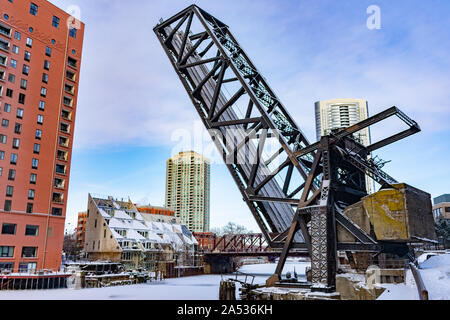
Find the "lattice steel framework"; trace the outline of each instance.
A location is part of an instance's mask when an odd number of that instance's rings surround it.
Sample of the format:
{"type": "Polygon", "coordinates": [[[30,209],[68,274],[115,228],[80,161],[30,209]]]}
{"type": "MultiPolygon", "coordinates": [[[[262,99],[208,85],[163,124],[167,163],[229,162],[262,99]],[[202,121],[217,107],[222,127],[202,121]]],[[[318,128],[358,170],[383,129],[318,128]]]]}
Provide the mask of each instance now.
{"type": "Polygon", "coordinates": [[[368,175],[382,186],[391,184],[396,181],[381,170],[379,166],[367,157],[370,152],[420,130],[416,123],[394,107],[344,130],[325,137],[317,143],[311,145],[305,136],[229,30],[229,27],[197,6],[192,5],[169,19],[161,22],[153,29],[205,126],[220,152],[243,197],[271,248],[283,248],[276,274],[280,275],[290,248],[308,248],[312,259],[313,287],[318,290],[333,291],[335,286],[336,250],[380,250],[380,245],[372,238],[335,209],[337,203],[353,204],[366,194],[364,175],[368,175]],[[351,134],[395,114],[411,127],[407,130],[365,148],[353,139],[351,134]],[[336,242],[336,222],[340,224],[360,241],[356,244],[336,242]]]}

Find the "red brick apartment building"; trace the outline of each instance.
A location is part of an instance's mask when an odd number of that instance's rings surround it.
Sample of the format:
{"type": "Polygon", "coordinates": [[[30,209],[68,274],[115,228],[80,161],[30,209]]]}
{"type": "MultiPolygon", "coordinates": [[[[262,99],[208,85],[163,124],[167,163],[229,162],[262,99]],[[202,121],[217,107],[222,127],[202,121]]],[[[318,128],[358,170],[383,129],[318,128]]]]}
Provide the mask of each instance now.
{"type": "Polygon", "coordinates": [[[45,0],[0,0],[0,204],[0,269],[10,269],[15,272],[29,270],[59,270],[61,261],[72,148],[84,30],[84,24],[72,18],[67,13],[45,0]]]}

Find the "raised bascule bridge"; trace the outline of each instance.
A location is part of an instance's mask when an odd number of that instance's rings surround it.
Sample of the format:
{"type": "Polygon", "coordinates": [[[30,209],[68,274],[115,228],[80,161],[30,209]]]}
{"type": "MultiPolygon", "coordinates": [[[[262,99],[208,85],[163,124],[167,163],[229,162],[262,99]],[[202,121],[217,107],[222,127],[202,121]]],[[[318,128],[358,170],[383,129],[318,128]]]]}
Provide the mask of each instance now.
{"type": "Polygon", "coordinates": [[[197,6],[192,5],[167,20],[160,20],[154,31],[201,119],[211,136],[270,248],[282,250],[275,274],[267,282],[268,286],[280,284],[283,267],[291,250],[306,250],[311,258],[311,291],[334,292],[336,288],[337,252],[342,251],[352,260],[360,253],[370,253],[375,258],[383,254],[413,258],[411,244],[435,240],[430,195],[406,184],[400,183],[381,169],[382,163],[375,161],[372,152],[420,131],[419,125],[397,108],[393,107],[347,128],[335,131],[315,143],[310,143],[305,135],[234,37],[228,26],[197,6]],[[357,139],[355,133],[394,115],[405,123],[407,128],[399,133],[367,146],[362,145],[357,139]],[[366,174],[379,185],[379,191],[371,195],[366,194],[366,174]]]}

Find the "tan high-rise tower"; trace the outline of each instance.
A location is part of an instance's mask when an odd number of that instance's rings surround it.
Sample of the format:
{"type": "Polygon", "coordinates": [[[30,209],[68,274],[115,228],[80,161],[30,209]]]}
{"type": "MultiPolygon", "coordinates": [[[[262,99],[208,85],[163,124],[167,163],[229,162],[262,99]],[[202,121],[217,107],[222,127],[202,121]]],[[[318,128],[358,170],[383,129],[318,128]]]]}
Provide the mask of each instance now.
{"type": "MultiPolygon", "coordinates": [[[[317,140],[320,140],[321,137],[325,135],[329,135],[332,130],[346,128],[368,118],[368,104],[366,100],[360,99],[335,99],[329,100],[319,101],[315,103],[316,125],[316,130],[317,140]]],[[[368,127],[352,135],[359,141],[359,142],[365,146],[371,145],[370,131],[368,127]]],[[[366,180],[367,192],[370,194],[375,191],[374,181],[366,175],[366,180]]]]}
{"type": "Polygon", "coordinates": [[[167,160],[165,206],[174,210],[175,216],[181,218],[183,224],[185,224],[191,232],[208,232],[210,227],[210,161],[201,155],[192,151],[181,152],[177,155],[167,160]]]}

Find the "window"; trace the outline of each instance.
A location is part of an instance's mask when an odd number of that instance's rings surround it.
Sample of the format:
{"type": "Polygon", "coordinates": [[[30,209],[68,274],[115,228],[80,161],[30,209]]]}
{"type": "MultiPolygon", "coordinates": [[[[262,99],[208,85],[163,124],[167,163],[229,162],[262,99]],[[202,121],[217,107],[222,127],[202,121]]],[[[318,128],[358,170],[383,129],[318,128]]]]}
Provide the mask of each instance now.
{"type": "Polygon", "coordinates": [[[20,263],[19,266],[19,272],[32,272],[36,270],[37,268],[37,263],[35,262],[31,263],[20,263]]]}
{"type": "Polygon", "coordinates": [[[42,82],[47,83],[48,83],[48,74],[44,73],[43,72],[42,81],[42,82]]]}
{"type": "Polygon", "coordinates": [[[16,165],[18,160],[18,155],[13,153],[11,155],[10,164],[16,165]]]}
{"type": "Polygon", "coordinates": [[[43,115],[38,115],[37,118],[37,123],[42,125],[44,120],[44,119],[43,115]]]}
{"type": "Polygon", "coordinates": [[[34,148],[33,151],[35,154],[39,154],[40,152],[40,144],[34,144],[34,148]]]}
{"type": "Polygon", "coordinates": [[[38,236],[39,228],[39,226],[30,225],[26,225],[25,235],[28,236],[38,236]]]}
{"type": "Polygon", "coordinates": [[[21,89],[22,89],[26,90],[27,86],[27,80],[23,79],[21,79],[21,86],[20,84],[21,89]]]}
{"type": "Polygon", "coordinates": [[[68,78],[70,80],[75,81],[76,77],[75,79],[75,73],[69,70],[67,70],[66,73],[66,78],[68,78]]]}
{"type": "Polygon", "coordinates": [[[20,108],[17,109],[16,117],[20,119],[24,118],[23,117],[23,114],[24,110],[20,108]]]}
{"type": "Polygon", "coordinates": [[[74,68],[78,67],[77,66],[77,60],[74,59],[70,57],[68,57],[68,65],[74,68]]]}
{"type": "Polygon", "coordinates": [[[60,123],[60,131],[61,131],[65,133],[70,133],[70,126],[68,124],[64,123],[60,123]]]}
{"type": "Polygon", "coordinates": [[[27,65],[23,65],[22,73],[25,75],[28,75],[29,73],[29,66],[27,65]]]}
{"type": "Polygon", "coordinates": [[[0,33],[7,36],[8,37],[12,36],[11,35],[11,28],[5,25],[1,24],[0,25],[0,33]]]}
{"type": "Polygon", "coordinates": [[[12,201],[10,200],[5,200],[4,207],[4,211],[8,211],[7,212],[11,211],[12,201]]]}
{"type": "Polygon", "coordinates": [[[61,146],[68,147],[69,143],[69,139],[66,137],[61,137],[60,135],[59,140],[59,145],[61,146]]]}
{"type": "Polygon", "coordinates": [[[9,186],[9,184],[6,188],[6,196],[8,197],[12,197],[13,195],[14,188],[13,186],[9,186]]]}
{"type": "Polygon", "coordinates": [[[26,44],[28,47],[32,47],[32,44],[33,40],[32,39],[27,37],[26,44]]]}
{"type": "Polygon", "coordinates": [[[71,85],[66,83],[65,86],[65,91],[71,94],[75,93],[74,92],[74,86],[71,85]]]}
{"type": "Polygon", "coordinates": [[[17,134],[20,134],[21,133],[22,125],[18,123],[15,124],[15,128],[14,132],[17,134]]]}
{"type": "Polygon", "coordinates": [[[33,173],[30,175],[30,183],[32,184],[36,184],[37,179],[37,175],[33,173]]]}
{"type": "Polygon", "coordinates": [[[33,152],[36,154],[39,154],[40,152],[40,144],[34,144],[33,152]]]}
{"type": "Polygon", "coordinates": [[[25,51],[24,58],[24,60],[29,61],[31,60],[31,53],[27,51],[25,51]]]}
{"type": "Polygon", "coordinates": [[[51,51],[52,51],[50,47],[46,46],[45,53],[46,55],[50,57],[51,55],[51,51]]]}
{"type": "Polygon", "coordinates": [[[8,180],[13,181],[15,180],[16,170],[12,169],[9,169],[8,178],[8,180]]]}
{"type": "Polygon", "coordinates": [[[12,83],[15,83],[15,75],[13,74],[9,74],[8,77],[8,81],[12,83]]]}
{"type": "Polygon", "coordinates": [[[42,130],[38,129],[37,128],[35,138],[40,140],[42,137],[42,130]]]}
{"type": "Polygon", "coordinates": [[[17,68],[17,61],[13,59],[11,59],[10,64],[11,67],[13,68],[17,68]]]}
{"type": "Polygon", "coordinates": [[[26,95],[22,93],[19,93],[19,97],[18,102],[21,104],[25,104],[25,101],[26,95]]]}
{"type": "Polygon", "coordinates": [[[35,196],[35,190],[31,189],[29,189],[28,192],[28,198],[29,200],[33,200],[35,196]]]}
{"type": "Polygon", "coordinates": [[[45,102],[44,101],[40,101],[39,104],[39,110],[45,110],[45,102]]]}
{"type": "Polygon", "coordinates": [[[67,161],[67,154],[68,154],[67,152],[62,150],[58,150],[57,153],[57,158],[58,160],[67,161]]]}
{"type": "Polygon", "coordinates": [[[13,96],[13,91],[14,90],[7,88],[6,92],[6,96],[12,98],[13,96]]]}
{"type": "Polygon", "coordinates": [[[18,138],[13,138],[13,142],[12,146],[14,149],[18,149],[20,144],[20,139],[18,138]]]}
{"type": "Polygon", "coordinates": [[[52,210],[52,215],[55,216],[62,216],[62,208],[57,208],[53,207],[52,210]]]}
{"type": "Polygon", "coordinates": [[[6,129],[9,125],[9,120],[7,119],[2,119],[2,127],[6,127],[6,129]]]}
{"type": "Polygon", "coordinates": [[[19,47],[15,45],[13,45],[12,52],[16,54],[19,54],[19,47]]]}
{"type": "Polygon", "coordinates": [[[60,27],[59,26],[60,20],[58,17],[54,16],[53,17],[52,22],[52,26],[56,28],[60,27]]]}
{"type": "Polygon", "coordinates": [[[27,203],[26,213],[33,213],[33,203],[27,203]]]}
{"type": "Polygon", "coordinates": [[[47,93],[47,88],[43,87],[41,87],[41,92],[40,93],[42,97],[46,97],[47,93]]]}
{"type": "Polygon", "coordinates": [[[56,173],[61,174],[65,174],[66,172],[66,167],[65,165],[57,164],[56,165],[56,173]]]}
{"type": "Polygon", "coordinates": [[[0,143],[5,144],[6,144],[7,140],[7,136],[2,134],[0,134],[0,143]]]}
{"type": "Polygon", "coordinates": [[[63,203],[63,194],[61,193],[54,192],[52,197],[52,201],[56,203],[63,203]]]}
{"type": "Polygon", "coordinates": [[[7,223],[3,223],[2,226],[2,234],[11,235],[15,235],[16,233],[16,224],[7,223]]]}
{"type": "Polygon", "coordinates": [[[66,119],[67,120],[71,120],[71,112],[63,109],[61,113],[62,118],[66,119]]]}
{"type": "Polygon", "coordinates": [[[4,106],[4,111],[8,113],[11,111],[11,105],[7,103],[5,103],[4,106]]]}
{"type": "Polygon", "coordinates": [[[32,159],[32,169],[37,169],[38,167],[39,160],[37,159],[32,159]]]}
{"type": "Polygon", "coordinates": [[[37,15],[38,7],[36,4],[32,3],[31,2],[30,9],[30,14],[34,15],[35,16],[37,15]]]}
{"type": "Polygon", "coordinates": [[[69,36],[70,36],[74,38],[76,38],[77,31],[76,29],[71,27],[69,31],[69,36]]]}
{"type": "Polygon", "coordinates": [[[54,185],[56,188],[63,189],[65,185],[65,180],[60,178],[55,178],[54,181],[54,185]]]}
{"type": "MultiPolygon", "coordinates": [[[[4,160],[5,152],[4,151],[0,151],[0,160],[4,160]]],[[[2,174],[2,168],[0,168],[0,177],[2,174]]]]}
{"type": "Polygon", "coordinates": [[[66,106],[68,106],[72,107],[73,103],[73,99],[65,96],[64,95],[63,102],[66,106]]]}
{"type": "Polygon", "coordinates": [[[0,65],[5,66],[6,66],[7,62],[7,58],[6,56],[0,55],[0,65]]]}
{"type": "Polygon", "coordinates": [[[44,69],[49,70],[50,68],[50,62],[47,60],[45,60],[44,63],[44,69]]]}
{"type": "Polygon", "coordinates": [[[9,42],[0,38],[0,49],[2,49],[6,51],[9,51],[10,47],[10,46],[9,42]]]}
{"type": "Polygon", "coordinates": [[[37,247],[23,247],[22,250],[22,257],[25,258],[32,258],[37,257],[37,247]]]}
{"type": "Polygon", "coordinates": [[[14,255],[14,247],[12,246],[0,246],[0,258],[12,258],[14,255]]]}
{"type": "Polygon", "coordinates": [[[20,40],[21,40],[21,33],[17,31],[15,31],[14,36],[15,39],[20,40]]]}

